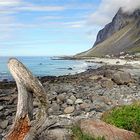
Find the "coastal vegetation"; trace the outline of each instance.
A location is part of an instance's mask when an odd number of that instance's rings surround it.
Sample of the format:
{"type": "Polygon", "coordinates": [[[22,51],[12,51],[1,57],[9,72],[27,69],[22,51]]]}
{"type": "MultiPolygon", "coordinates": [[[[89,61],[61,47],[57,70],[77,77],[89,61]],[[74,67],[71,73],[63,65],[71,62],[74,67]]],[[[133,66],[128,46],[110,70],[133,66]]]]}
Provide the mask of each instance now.
{"type": "Polygon", "coordinates": [[[117,107],[116,107],[110,111],[104,113],[102,117],[102,120],[108,123],[116,126],[120,128],[135,132],[136,133],[140,135],[140,102],[136,102],[130,105],[128,105],[117,107]]]}

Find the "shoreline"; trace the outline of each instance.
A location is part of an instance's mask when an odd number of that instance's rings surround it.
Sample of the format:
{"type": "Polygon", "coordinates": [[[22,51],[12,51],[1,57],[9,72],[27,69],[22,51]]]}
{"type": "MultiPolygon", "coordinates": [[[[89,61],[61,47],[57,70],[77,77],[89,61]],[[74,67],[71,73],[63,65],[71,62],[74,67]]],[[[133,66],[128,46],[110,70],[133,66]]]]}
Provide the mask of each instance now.
{"type": "MultiPolygon", "coordinates": [[[[85,69],[86,70],[82,70],[79,72],[71,73],[58,76],[53,75],[35,76],[40,79],[40,80],[48,78],[48,79],[57,78],[70,76],[74,76],[79,75],[84,73],[84,74],[88,73],[89,69],[91,71],[98,70],[96,69],[101,68],[105,66],[120,66],[127,67],[125,66],[136,68],[140,68],[140,61],[138,60],[131,59],[127,59],[111,58],[99,58],[95,57],[89,58],[84,58],[76,59],[72,57],[60,57],[60,58],[58,57],[58,60],[83,60],[84,62],[89,64],[85,69]],[[99,64],[101,65],[96,68],[92,68],[94,67],[91,65],[89,65],[94,63],[99,64]]],[[[13,83],[14,81],[14,80],[11,76],[8,80],[8,78],[0,80],[0,83],[11,83],[9,82],[13,83]]],[[[57,60],[57,59],[53,59],[56,60],[57,60]]],[[[66,67],[65,69],[67,69],[66,67]]]]}
{"type": "MultiPolygon", "coordinates": [[[[132,79],[127,73],[125,69],[133,71],[133,67],[124,65],[104,65],[96,69],[90,69],[84,72],[77,74],[73,75],[61,76],[46,76],[39,78],[45,89],[47,93],[48,99],[48,117],[55,120],[55,119],[60,120],[65,124],[61,124],[66,126],[74,122],[85,118],[100,119],[102,115],[105,111],[109,110],[114,107],[121,105],[126,105],[140,99],[140,93],[139,78],[140,74],[135,73],[135,75],[132,75],[132,79]],[[120,84],[116,82],[110,77],[118,72],[122,72],[123,70],[127,80],[126,83],[120,84]]],[[[2,122],[6,122],[4,126],[0,127],[0,136],[4,137],[3,136],[8,130],[13,121],[16,112],[17,98],[18,93],[17,88],[15,82],[0,82],[0,117],[2,122]]],[[[35,111],[38,107],[38,104],[36,100],[34,102],[34,107],[35,111]]],[[[140,69],[137,70],[140,71],[140,69]]]]}

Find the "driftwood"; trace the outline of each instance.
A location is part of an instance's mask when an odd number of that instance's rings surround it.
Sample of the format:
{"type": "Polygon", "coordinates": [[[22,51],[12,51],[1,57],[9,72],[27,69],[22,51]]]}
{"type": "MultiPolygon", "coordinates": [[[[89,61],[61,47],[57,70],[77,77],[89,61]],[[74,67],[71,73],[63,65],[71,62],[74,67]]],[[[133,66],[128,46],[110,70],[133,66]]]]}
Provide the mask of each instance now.
{"type": "Polygon", "coordinates": [[[16,116],[14,121],[13,125],[8,133],[5,138],[7,139],[5,140],[32,140],[36,139],[39,134],[50,125],[48,121],[47,123],[47,101],[46,92],[42,85],[37,78],[35,78],[29,70],[20,62],[16,59],[13,58],[9,60],[8,65],[10,71],[16,82],[18,90],[18,100],[16,116]],[[38,114],[35,120],[33,120],[33,96],[35,96],[38,100],[40,104],[38,114]]]}

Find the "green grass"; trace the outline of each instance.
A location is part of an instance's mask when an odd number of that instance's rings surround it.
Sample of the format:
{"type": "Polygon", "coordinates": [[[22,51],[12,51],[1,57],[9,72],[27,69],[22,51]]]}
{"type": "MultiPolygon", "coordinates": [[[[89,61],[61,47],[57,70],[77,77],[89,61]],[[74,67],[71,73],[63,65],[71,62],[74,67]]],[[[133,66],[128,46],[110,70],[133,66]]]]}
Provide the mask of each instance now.
{"type": "Polygon", "coordinates": [[[82,132],[82,131],[79,127],[75,125],[75,127],[74,125],[71,129],[73,134],[73,140],[105,140],[105,138],[103,137],[94,138],[88,134],[82,132]]]}
{"type": "Polygon", "coordinates": [[[132,131],[140,135],[140,103],[136,102],[138,103],[130,104],[132,105],[123,106],[115,108],[110,111],[107,112],[103,114],[102,119],[104,121],[108,123],[127,130],[132,131]]]}

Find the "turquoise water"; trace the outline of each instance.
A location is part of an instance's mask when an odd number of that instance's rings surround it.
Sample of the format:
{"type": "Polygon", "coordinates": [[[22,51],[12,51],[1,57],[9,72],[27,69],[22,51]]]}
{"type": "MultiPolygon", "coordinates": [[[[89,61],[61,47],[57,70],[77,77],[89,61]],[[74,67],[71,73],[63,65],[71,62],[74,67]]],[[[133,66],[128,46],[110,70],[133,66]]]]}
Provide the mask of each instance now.
{"type": "MultiPolygon", "coordinates": [[[[98,66],[99,68],[99,64],[94,63],[90,63],[86,62],[83,60],[52,60],[51,57],[17,57],[17,59],[21,61],[24,65],[25,64],[28,69],[30,69],[35,76],[58,76],[63,75],[74,74],[79,73],[84,71],[89,67],[87,66],[91,66],[96,69],[98,66]],[[72,68],[72,70],[68,69],[71,68],[72,68]]],[[[7,67],[7,63],[9,59],[9,57],[0,57],[0,80],[7,79],[12,80],[12,77],[7,67]]]]}

